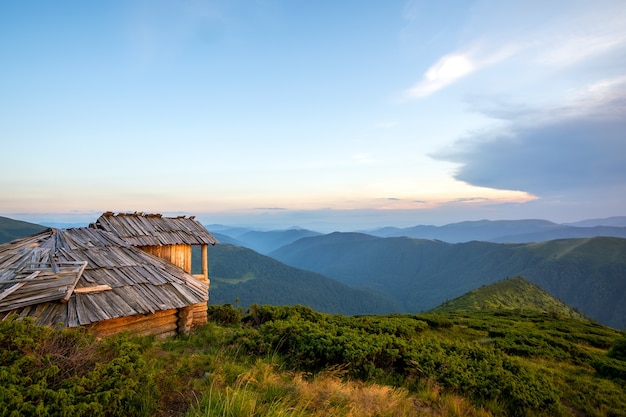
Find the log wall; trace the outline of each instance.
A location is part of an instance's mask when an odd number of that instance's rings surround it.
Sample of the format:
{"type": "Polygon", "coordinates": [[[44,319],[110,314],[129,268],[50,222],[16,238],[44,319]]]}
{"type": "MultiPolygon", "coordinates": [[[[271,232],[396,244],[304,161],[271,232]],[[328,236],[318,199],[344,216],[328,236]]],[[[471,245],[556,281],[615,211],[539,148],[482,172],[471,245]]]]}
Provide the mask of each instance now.
{"type": "Polygon", "coordinates": [[[171,309],[156,312],[152,314],[145,315],[141,314],[102,321],[86,326],[91,331],[100,337],[108,336],[125,331],[144,336],[147,335],[154,335],[160,337],[169,337],[177,334],[179,320],[178,309],[171,309]]]}
{"type": "Polygon", "coordinates": [[[207,323],[208,322],[207,303],[200,303],[191,306],[193,310],[193,318],[192,325],[195,326],[207,323]]]}
{"type": "Polygon", "coordinates": [[[206,303],[198,303],[200,304],[191,305],[181,309],[174,309],[159,311],[152,314],[127,316],[98,322],[86,326],[89,330],[95,333],[99,337],[104,337],[109,336],[126,331],[142,336],[153,335],[164,338],[178,334],[189,333],[194,325],[195,326],[207,323],[207,307],[206,303]]]}
{"type": "Polygon", "coordinates": [[[193,324],[194,318],[194,306],[192,305],[181,309],[178,312],[178,327],[177,329],[179,334],[189,333],[193,324]]]}

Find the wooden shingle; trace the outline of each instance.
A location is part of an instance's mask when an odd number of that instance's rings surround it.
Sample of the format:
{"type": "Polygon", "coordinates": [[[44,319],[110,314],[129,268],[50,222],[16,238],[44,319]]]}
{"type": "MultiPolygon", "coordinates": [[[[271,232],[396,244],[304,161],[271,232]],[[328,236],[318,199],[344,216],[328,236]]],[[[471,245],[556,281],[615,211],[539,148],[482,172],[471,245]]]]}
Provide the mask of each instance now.
{"type": "MultiPolygon", "coordinates": [[[[0,245],[0,320],[16,313],[22,317],[33,317],[37,323],[52,326],[62,323],[66,326],[73,327],[134,315],[150,314],[163,310],[177,309],[208,302],[208,284],[199,281],[181,269],[160,258],[135,248],[125,239],[109,231],[94,227],[59,230],[51,229],[33,236],[0,245]]],[[[154,236],[144,238],[148,240],[156,238],[159,242],[176,238],[203,243],[213,244],[214,239],[206,230],[197,238],[171,233],[170,220],[160,223],[154,223],[158,217],[136,216],[109,216],[105,215],[100,218],[115,224],[115,229],[128,229],[149,233],[146,228],[159,232],[154,236]]],[[[187,218],[183,222],[191,234],[194,220],[187,218]]]]}
{"type": "Polygon", "coordinates": [[[121,213],[105,212],[92,226],[96,229],[105,230],[111,232],[132,246],[155,246],[185,244],[190,245],[215,245],[217,241],[205,227],[192,216],[164,217],[159,214],[129,213],[121,213]]]}

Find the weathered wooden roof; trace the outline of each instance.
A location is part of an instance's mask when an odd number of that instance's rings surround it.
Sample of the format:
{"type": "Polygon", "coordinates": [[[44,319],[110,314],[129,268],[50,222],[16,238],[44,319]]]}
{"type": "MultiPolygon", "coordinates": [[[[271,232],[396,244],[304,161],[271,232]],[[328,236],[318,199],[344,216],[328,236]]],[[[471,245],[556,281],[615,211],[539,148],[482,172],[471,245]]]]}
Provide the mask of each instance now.
{"type": "Polygon", "coordinates": [[[128,243],[133,246],[156,246],[178,244],[185,244],[198,245],[209,244],[213,245],[218,242],[205,227],[192,216],[188,217],[182,216],[172,218],[163,216],[159,214],[129,213],[119,213],[107,212],[100,216],[92,226],[96,228],[112,232],[128,243]]]}
{"type": "Polygon", "coordinates": [[[24,317],[33,317],[38,324],[53,325],[62,323],[69,328],[109,319],[138,314],[146,314],[206,302],[208,298],[208,284],[201,282],[171,263],[133,247],[110,232],[92,228],[77,228],[61,230],[51,229],[33,236],[0,245],[0,320],[14,313],[24,317]]]}

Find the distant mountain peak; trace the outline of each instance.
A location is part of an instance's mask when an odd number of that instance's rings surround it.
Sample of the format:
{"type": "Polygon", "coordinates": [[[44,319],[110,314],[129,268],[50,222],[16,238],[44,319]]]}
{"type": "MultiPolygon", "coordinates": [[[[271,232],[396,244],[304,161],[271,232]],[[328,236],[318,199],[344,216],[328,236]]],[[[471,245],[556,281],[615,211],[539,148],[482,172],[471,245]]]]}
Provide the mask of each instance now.
{"type": "Polygon", "coordinates": [[[521,277],[517,276],[499,281],[495,283],[478,288],[452,300],[446,302],[430,311],[439,313],[444,312],[486,310],[511,310],[553,313],[573,318],[584,319],[583,315],[568,305],[549,294],[537,285],[532,283],[521,277]]]}

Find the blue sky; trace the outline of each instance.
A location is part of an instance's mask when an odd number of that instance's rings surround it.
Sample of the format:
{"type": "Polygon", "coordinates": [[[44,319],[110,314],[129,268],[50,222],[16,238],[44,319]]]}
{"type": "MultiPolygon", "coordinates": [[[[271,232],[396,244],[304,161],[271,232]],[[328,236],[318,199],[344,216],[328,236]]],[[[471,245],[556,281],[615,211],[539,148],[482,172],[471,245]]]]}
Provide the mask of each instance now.
{"type": "Polygon", "coordinates": [[[271,1],[24,1],[0,1],[0,136],[3,158],[0,167],[0,216],[39,222],[89,222],[106,210],[194,214],[206,224],[215,223],[283,228],[295,225],[321,230],[349,230],[390,225],[443,224],[461,220],[539,218],[562,222],[626,214],[626,1],[271,1]]]}

